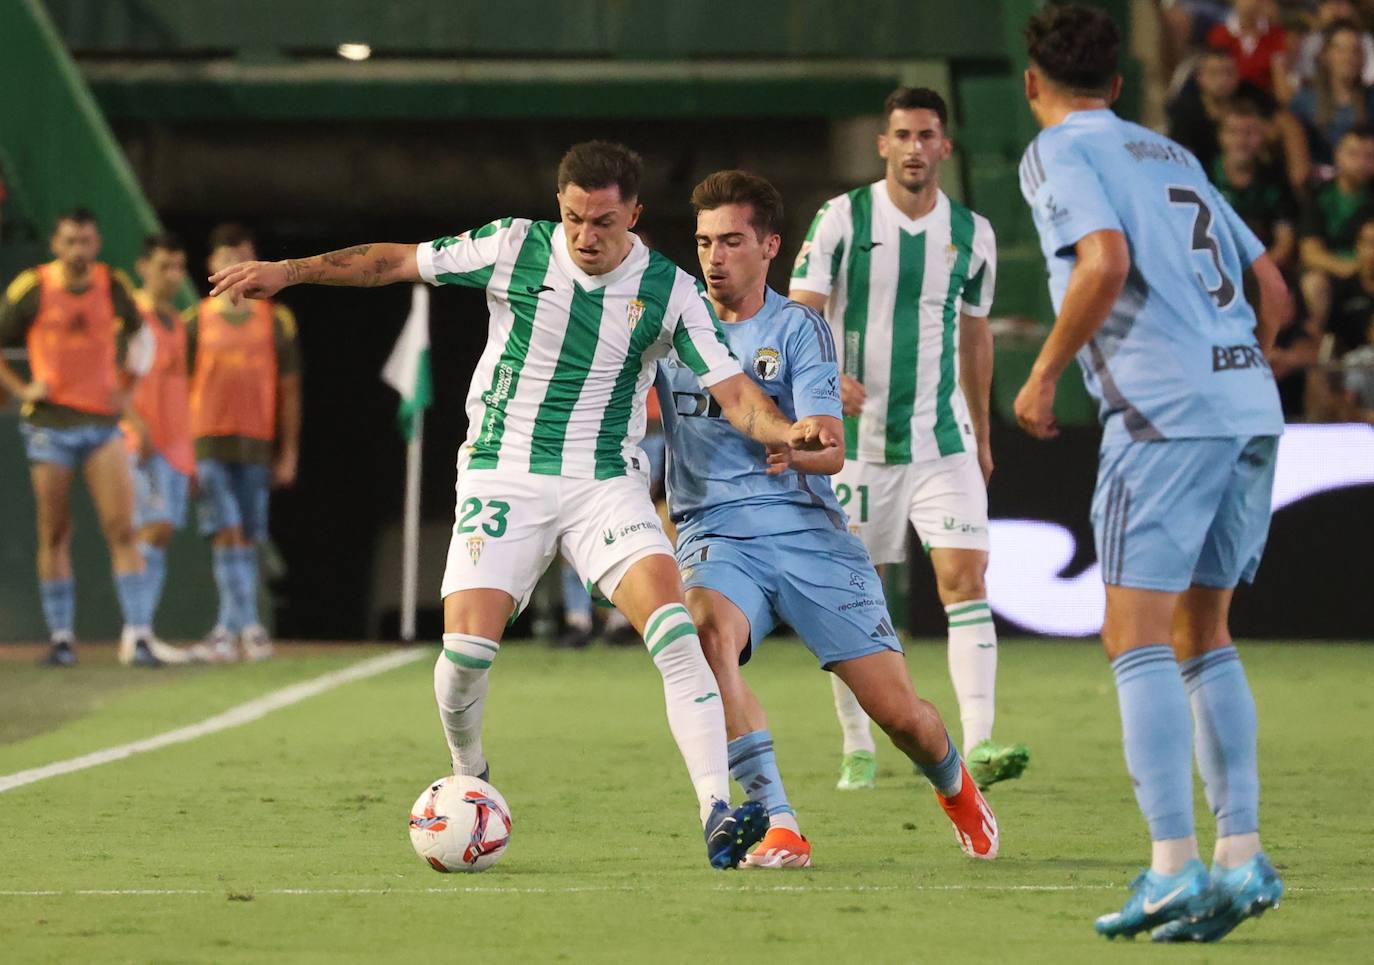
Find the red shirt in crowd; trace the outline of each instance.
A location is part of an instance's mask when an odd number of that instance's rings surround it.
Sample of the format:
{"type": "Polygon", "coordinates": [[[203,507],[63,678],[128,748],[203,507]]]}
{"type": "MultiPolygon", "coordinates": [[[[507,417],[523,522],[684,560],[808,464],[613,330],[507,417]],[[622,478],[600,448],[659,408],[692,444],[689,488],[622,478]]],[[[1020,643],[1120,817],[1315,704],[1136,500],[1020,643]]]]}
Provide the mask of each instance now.
{"type": "Polygon", "coordinates": [[[1225,21],[1214,26],[1208,34],[1207,43],[1210,48],[1230,53],[1237,65],[1240,79],[1249,82],[1267,93],[1273,93],[1273,59],[1287,50],[1287,35],[1283,29],[1267,20],[1260,21],[1258,34],[1243,34],[1238,19],[1234,14],[1225,21]]]}

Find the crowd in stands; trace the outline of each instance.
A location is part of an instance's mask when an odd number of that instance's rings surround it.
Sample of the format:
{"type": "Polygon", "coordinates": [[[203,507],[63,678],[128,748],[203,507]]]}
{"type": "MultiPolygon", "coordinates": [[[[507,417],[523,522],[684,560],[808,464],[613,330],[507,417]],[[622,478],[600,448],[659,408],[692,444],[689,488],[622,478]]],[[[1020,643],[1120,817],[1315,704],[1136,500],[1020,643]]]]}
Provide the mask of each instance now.
{"type": "Polygon", "coordinates": [[[1270,359],[1280,386],[1285,413],[1290,419],[1374,421],[1374,33],[1374,0],[1161,0],[1166,65],[1173,71],[1167,113],[1169,135],[1195,153],[1215,185],[1262,240],[1298,295],[1298,312],[1280,336],[1270,359]]]}

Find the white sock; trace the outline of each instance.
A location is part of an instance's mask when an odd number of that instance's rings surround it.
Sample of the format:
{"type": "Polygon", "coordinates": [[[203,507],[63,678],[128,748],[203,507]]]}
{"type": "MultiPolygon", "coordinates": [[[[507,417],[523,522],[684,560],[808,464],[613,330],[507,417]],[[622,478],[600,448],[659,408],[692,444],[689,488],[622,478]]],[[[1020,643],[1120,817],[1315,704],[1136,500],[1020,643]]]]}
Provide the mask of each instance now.
{"type": "Polygon", "coordinates": [[[592,629],[593,621],[591,611],[567,611],[564,615],[564,619],[570,629],[586,632],[592,629]]]}
{"type": "Polygon", "coordinates": [[[699,802],[703,827],[715,799],[729,803],[729,769],[724,711],[718,685],[702,651],[695,627],[685,606],[674,603],[662,606],[651,615],[646,623],[645,644],[663,678],[665,699],[669,726],[685,762],[699,802]]]}
{"type": "Polygon", "coordinates": [[[1214,862],[1224,868],[1231,869],[1239,866],[1247,862],[1262,850],[1258,831],[1217,838],[1214,851],[1214,862]]]}
{"type": "Polygon", "coordinates": [[[860,750],[875,754],[876,746],[869,718],[852,692],[838,675],[832,673],[831,678],[835,709],[843,736],[843,753],[847,755],[860,750]]]}
{"type": "Polygon", "coordinates": [[[453,763],[454,773],[458,775],[480,775],[487,767],[481,744],[481,725],[491,663],[499,651],[499,643],[475,635],[447,633],[442,636],[444,649],[436,663],[434,673],[435,695],[453,763]]]}
{"type": "Polygon", "coordinates": [[[1198,858],[1199,854],[1195,835],[1184,838],[1178,838],[1152,841],[1152,854],[1151,867],[1154,872],[1163,875],[1175,875],[1191,860],[1198,858]]]}
{"type": "Polygon", "coordinates": [[[604,629],[608,632],[614,632],[629,626],[629,621],[617,608],[608,612],[605,619],[604,629]]]}
{"type": "Polygon", "coordinates": [[[985,599],[958,603],[945,607],[948,623],[948,665],[958,704],[962,727],[963,753],[966,757],[977,744],[991,737],[995,711],[995,688],[997,664],[997,639],[991,611],[985,599]]]}
{"type": "Polygon", "coordinates": [[[783,812],[769,816],[769,827],[780,827],[791,831],[796,834],[800,835],[800,828],[794,812],[783,812]]]}

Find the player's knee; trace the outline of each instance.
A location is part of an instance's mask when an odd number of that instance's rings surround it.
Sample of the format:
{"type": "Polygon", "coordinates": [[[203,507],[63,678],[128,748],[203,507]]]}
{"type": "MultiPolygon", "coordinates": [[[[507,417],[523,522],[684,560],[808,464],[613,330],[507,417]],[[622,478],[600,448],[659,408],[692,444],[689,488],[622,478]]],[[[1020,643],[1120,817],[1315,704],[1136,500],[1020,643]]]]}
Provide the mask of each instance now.
{"type": "Polygon", "coordinates": [[[940,596],[947,606],[962,602],[985,599],[986,591],[983,568],[970,566],[960,568],[939,581],[940,596]]]}
{"type": "Polygon", "coordinates": [[[932,728],[936,731],[943,730],[938,714],[929,703],[918,698],[892,703],[878,708],[878,713],[869,715],[889,737],[902,742],[922,743],[932,734],[932,728]]]}
{"type": "Polygon", "coordinates": [[[70,517],[55,519],[40,519],[38,527],[38,540],[43,549],[54,550],[67,546],[70,542],[74,531],[74,527],[70,517]]]}
{"type": "Polygon", "coordinates": [[[101,527],[108,544],[112,546],[125,546],[132,545],[135,541],[135,529],[130,515],[126,513],[121,513],[101,520],[101,527]]]}
{"type": "Polygon", "coordinates": [[[174,532],[173,528],[170,523],[155,523],[145,527],[140,534],[140,539],[144,542],[155,547],[165,549],[171,542],[174,532]]]}
{"type": "Polygon", "coordinates": [[[730,669],[732,665],[738,667],[738,650],[718,625],[709,622],[697,625],[697,634],[705,657],[713,672],[717,674],[730,669]]]}

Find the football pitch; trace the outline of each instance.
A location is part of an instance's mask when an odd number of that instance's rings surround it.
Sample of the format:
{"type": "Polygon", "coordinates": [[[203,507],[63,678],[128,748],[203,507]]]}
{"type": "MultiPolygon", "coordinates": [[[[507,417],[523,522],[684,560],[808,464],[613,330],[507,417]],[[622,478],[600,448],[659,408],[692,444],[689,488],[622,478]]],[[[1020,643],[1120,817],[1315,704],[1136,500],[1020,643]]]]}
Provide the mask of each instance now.
{"type": "MultiPolygon", "coordinates": [[[[664,722],[660,678],[641,649],[555,652],[534,644],[505,646],[493,674],[484,745],[515,818],[511,848],[497,867],[482,875],[437,875],[413,855],[405,828],[410,803],[448,764],[431,692],[432,649],[375,675],[349,680],[231,728],[0,792],[0,962],[777,962],[1186,961],[1369,961],[1367,914],[1374,912],[1374,762],[1367,753],[1374,647],[1301,643],[1241,645],[1260,710],[1263,832],[1288,889],[1281,908],[1213,946],[1110,945],[1090,931],[1093,917],[1119,906],[1149,849],[1122,762],[1115,694],[1101,650],[1089,643],[1006,641],[1002,649],[997,734],[1030,744],[1034,756],[1027,777],[989,793],[1002,827],[1002,857],[988,864],[964,858],[928,787],[887,743],[879,743],[880,786],[873,792],[834,791],[839,753],[828,682],[799,644],[771,639],[746,671],[768,710],[789,795],[814,846],[815,867],[802,872],[712,871],[707,865],[690,787],[664,722]]],[[[0,658],[0,778],[199,723],[291,686],[393,651],[382,647],[297,647],[261,664],[135,672],[113,666],[108,648],[85,648],[82,667],[63,674],[0,658]]],[[[940,642],[908,646],[917,687],[948,714],[954,707],[940,642]]],[[[1198,791],[1203,853],[1211,849],[1211,821],[1198,791]]]]}

